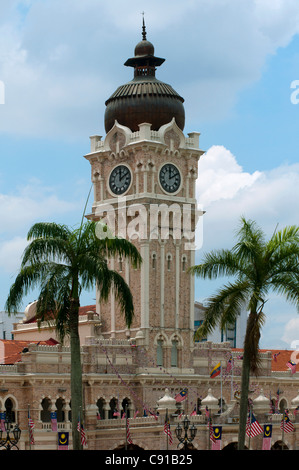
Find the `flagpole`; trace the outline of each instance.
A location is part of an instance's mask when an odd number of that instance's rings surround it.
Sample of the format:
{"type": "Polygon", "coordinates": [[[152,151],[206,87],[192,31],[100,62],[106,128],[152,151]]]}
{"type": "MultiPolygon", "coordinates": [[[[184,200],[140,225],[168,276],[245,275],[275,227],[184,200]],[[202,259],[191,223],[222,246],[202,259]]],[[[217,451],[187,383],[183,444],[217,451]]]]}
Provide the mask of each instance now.
{"type": "Polygon", "coordinates": [[[210,434],[211,419],[209,410],[207,407],[208,413],[208,450],[210,450],[211,449],[210,434]]]}
{"type": "Polygon", "coordinates": [[[232,362],[231,377],[231,400],[232,402],[233,394],[233,378],[234,366],[234,362],[232,358],[232,362]]]}
{"type": "Polygon", "coordinates": [[[284,432],[285,416],[285,408],[283,411],[283,419],[282,434],[282,441],[283,445],[282,446],[282,451],[284,447],[284,432]]]}
{"type": "Polygon", "coordinates": [[[128,442],[127,437],[127,429],[128,423],[127,418],[128,420],[127,415],[127,406],[128,406],[126,402],[125,407],[125,425],[126,423],[125,428],[125,450],[127,450],[127,446],[128,442]]]}
{"type": "Polygon", "coordinates": [[[222,403],[223,399],[222,394],[223,393],[222,390],[222,376],[223,378],[222,373],[222,364],[220,360],[221,379],[221,401],[220,412],[222,415],[222,403]]]}
{"type": "Polygon", "coordinates": [[[30,428],[29,418],[30,414],[30,405],[28,405],[28,417],[27,415],[28,428],[29,444],[29,448],[31,451],[31,443],[30,428]]]}

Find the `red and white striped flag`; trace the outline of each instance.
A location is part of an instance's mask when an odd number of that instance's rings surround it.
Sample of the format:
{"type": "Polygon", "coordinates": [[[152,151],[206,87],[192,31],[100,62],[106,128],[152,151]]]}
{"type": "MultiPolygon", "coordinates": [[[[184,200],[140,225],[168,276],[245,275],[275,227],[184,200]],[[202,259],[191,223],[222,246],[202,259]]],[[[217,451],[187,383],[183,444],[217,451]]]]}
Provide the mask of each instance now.
{"type": "Polygon", "coordinates": [[[164,427],[164,432],[168,437],[170,446],[173,442],[172,435],[170,428],[170,424],[169,421],[165,420],[164,427]]]}
{"type": "Polygon", "coordinates": [[[33,430],[35,426],[33,421],[30,416],[30,412],[28,409],[28,427],[29,431],[30,443],[33,444],[35,443],[33,434],[33,430]]]}
{"type": "Polygon", "coordinates": [[[287,433],[291,432],[295,430],[295,428],[293,424],[290,420],[287,412],[285,412],[285,414],[282,420],[281,421],[280,429],[287,433]]]}
{"type": "Polygon", "coordinates": [[[80,434],[81,442],[82,446],[87,446],[86,434],[85,433],[83,425],[80,420],[80,416],[78,419],[78,422],[77,429],[80,434]]]}
{"type": "Polygon", "coordinates": [[[250,415],[248,418],[246,428],[246,435],[249,437],[253,437],[258,435],[264,432],[263,428],[260,425],[253,414],[251,416],[251,421],[250,419],[250,415]]]}

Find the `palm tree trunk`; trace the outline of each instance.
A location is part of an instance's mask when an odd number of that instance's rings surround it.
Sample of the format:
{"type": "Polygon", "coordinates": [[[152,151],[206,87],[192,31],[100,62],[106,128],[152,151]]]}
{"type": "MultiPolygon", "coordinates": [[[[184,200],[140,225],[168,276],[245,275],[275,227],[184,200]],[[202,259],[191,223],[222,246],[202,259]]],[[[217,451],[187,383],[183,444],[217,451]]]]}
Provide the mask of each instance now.
{"type": "Polygon", "coordinates": [[[238,450],[244,450],[245,445],[246,427],[248,412],[248,403],[249,387],[250,373],[253,365],[256,365],[255,361],[257,357],[258,342],[256,342],[256,328],[257,314],[254,310],[250,312],[247,322],[245,338],[244,343],[244,347],[242,368],[241,391],[239,421],[238,450]]]}
{"type": "Polygon", "coordinates": [[[82,449],[80,434],[77,429],[79,416],[80,412],[82,420],[82,405],[83,401],[82,392],[82,377],[81,354],[79,331],[78,325],[79,321],[79,298],[71,299],[70,318],[69,322],[70,330],[71,363],[71,399],[72,421],[72,432],[73,450],[78,450],[82,449]]]}
{"type": "Polygon", "coordinates": [[[245,444],[246,428],[248,409],[248,396],[249,390],[250,368],[250,358],[244,347],[243,361],[242,366],[241,393],[240,405],[239,418],[239,427],[238,446],[238,450],[244,450],[245,444]]]}

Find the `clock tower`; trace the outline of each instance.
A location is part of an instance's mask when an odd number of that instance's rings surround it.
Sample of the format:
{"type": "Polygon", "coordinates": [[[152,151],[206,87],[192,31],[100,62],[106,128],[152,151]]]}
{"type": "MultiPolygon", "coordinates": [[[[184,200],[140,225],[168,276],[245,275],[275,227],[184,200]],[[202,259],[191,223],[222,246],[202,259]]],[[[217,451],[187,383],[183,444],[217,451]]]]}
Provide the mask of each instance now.
{"type": "Polygon", "coordinates": [[[108,303],[101,303],[97,292],[97,310],[101,319],[101,338],[129,339],[144,347],[150,360],[145,366],[158,366],[190,371],[194,329],[194,279],[188,272],[188,268],[194,264],[194,238],[197,214],[195,187],[199,157],[204,153],[199,147],[199,134],[194,132],[184,136],[185,115],[182,97],[169,85],[156,78],[156,70],[165,60],[155,56],[153,44],[147,40],[145,26],[143,21],[142,40],[136,45],[134,56],[126,61],[125,65],[134,69],[134,79],[116,89],[106,102],[105,121],[106,137],[91,136],[91,151],[84,157],[90,162],[92,180],[94,188],[94,200],[89,218],[96,221],[101,220],[108,225],[111,236],[125,237],[137,246],[143,261],[140,269],[133,269],[125,259],[107,259],[111,268],[121,272],[133,293],[135,314],[132,326],[129,332],[112,293],[108,303]]]}

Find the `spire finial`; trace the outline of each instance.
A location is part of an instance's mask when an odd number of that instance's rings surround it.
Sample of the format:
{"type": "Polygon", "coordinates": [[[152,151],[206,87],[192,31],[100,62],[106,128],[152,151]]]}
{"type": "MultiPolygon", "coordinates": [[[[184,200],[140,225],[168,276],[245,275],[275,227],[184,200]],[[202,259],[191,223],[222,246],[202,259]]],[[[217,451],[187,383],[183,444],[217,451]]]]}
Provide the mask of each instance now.
{"type": "Polygon", "coordinates": [[[144,10],[142,13],[143,19],[142,34],[142,39],[145,40],[146,40],[146,30],[144,16],[144,10]]]}

